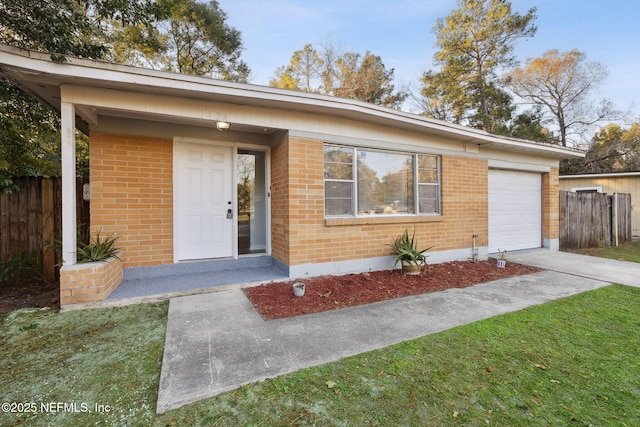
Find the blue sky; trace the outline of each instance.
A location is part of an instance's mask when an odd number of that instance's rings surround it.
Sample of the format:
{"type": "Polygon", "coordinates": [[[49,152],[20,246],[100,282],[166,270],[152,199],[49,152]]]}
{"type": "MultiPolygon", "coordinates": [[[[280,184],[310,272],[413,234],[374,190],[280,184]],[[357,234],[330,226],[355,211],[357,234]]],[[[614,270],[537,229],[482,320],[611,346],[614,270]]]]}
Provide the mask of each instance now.
{"type": "MultiPolygon", "coordinates": [[[[228,23],[241,31],[245,49],[242,56],[252,70],[251,83],[267,85],[277,67],[288,64],[293,52],[310,43],[318,47],[327,41],[345,51],[364,53],[368,50],[381,58],[387,69],[395,69],[396,84],[418,86],[421,73],[433,67],[432,60],[435,49],[435,38],[432,29],[437,19],[445,16],[458,6],[454,0],[219,0],[220,7],[228,14],[228,23]]],[[[637,21],[640,16],[640,0],[511,0],[513,10],[524,14],[531,7],[537,7],[537,34],[532,38],[520,41],[515,50],[519,61],[540,56],[548,49],[558,49],[561,53],[575,48],[585,52],[588,61],[596,61],[606,66],[610,75],[596,98],[610,98],[620,109],[626,109],[633,105],[631,118],[637,118],[640,111],[640,28],[637,21]]]]}

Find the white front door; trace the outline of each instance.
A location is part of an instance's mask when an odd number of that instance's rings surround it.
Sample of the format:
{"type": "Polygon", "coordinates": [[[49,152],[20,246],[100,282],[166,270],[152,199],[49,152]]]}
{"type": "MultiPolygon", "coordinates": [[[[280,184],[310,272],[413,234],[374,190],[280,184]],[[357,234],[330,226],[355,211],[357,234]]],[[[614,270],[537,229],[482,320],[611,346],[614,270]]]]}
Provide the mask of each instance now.
{"type": "Polygon", "coordinates": [[[177,261],[213,258],[229,257],[233,256],[233,230],[235,218],[232,202],[232,149],[228,147],[220,147],[194,143],[178,142],[176,148],[174,188],[175,196],[176,221],[174,236],[177,261]],[[231,219],[227,216],[231,211],[231,219]]]}

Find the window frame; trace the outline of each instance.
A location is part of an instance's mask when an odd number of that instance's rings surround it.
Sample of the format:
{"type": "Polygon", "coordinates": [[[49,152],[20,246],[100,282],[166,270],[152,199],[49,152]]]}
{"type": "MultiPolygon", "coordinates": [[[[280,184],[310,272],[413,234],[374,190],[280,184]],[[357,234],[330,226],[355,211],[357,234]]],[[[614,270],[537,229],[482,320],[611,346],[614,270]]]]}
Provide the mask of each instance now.
{"type": "Polygon", "coordinates": [[[323,148],[323,187],[324,215],[325,219],[358,218],[364,218],[379,219],[391,217],[442,217],[442,201],[441,190],[442,186],[441,177],[441,156],[433,154],[398,150],[391,150],[342,145],[329,143],[324,143],[323,148]],[[359,214],[358,187],[358,158],[360,151],[373,152],[411,156],[413,165],[412,171],[413,199],[414,213],[372,214],[359,214]],[[327,147],[334,147],[340,149],[347,149],[351,151],[351,180],[329,178],[327,177],[325,156],[327,147]],[[350,209],[351,213],[331,215],[327,214],[327,182],[349,182],[351,185],[351,204],[350,209]],[[420,186],[436,187],[435,196],[436,212],[421,212],[420,207],[420,186]],[[435,182],[420,182],[420,156],[434,158],[436,163],[435,170],[435,182]]]}
{"type": "MultiPolygon", "coordinates": [[[[416,215],[429,215],[433,216],[437,215],[441,215],[441,156],[419,153],[415,153],[414,168],[414,176],[415,196],[414,200],[416,204],[415,209],[416,215]],[[435,186],[436,188],[435,196],[436,212],[428,212],[422,213],[420,209],[420,186],[435,186]],[[419,165],[420,156],[432,157],[436,160],[435,175],[435,183],[430,183],[420,182],[420,163],[419,165]]],[[[422,169],[425,170],[434,170],[432,169],[422,169]]]]}
{"type": "MultiPolygon", "coordinates": [[[[327,198],[327,182],[344,183],[350,183],[351,187],[350,208],[351,214],[333,215],[327,217],[331,218],[348,217],[353,217],[357,216],[354,210],[354,199],[357,195],[357,160],[353,157],[358,153],[350,147],[339,146],[339,145],[324,144],[323,149],[323,188],[324,198],[323,196],[325,219],[327,216],[326,212],[327,198]],[[328,145],[334,147],[341,149],[351,149],[351,161],[350,165],[351,169],[351,179],[328,178],[325,156],[325,149],[328,145]]],[[[345,165],[350,164],[343,162],[329,162],[332,164],[338,165],[342,164],[345,165]]],[[[331,200],[347,200],[345,199],[336,197],[332,197],[331,200]]]]}

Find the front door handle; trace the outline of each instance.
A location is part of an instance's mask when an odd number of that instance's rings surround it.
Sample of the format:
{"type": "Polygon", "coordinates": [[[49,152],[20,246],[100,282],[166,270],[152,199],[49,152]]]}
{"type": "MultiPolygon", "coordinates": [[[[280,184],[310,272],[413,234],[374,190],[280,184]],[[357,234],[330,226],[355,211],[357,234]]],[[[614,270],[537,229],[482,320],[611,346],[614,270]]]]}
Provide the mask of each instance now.
{"type": "Polygon", "coordinates": [[[228,209],[227,214],[227,219],[231,219],[233,218],[233,214],[232,209],[228,209]]]}

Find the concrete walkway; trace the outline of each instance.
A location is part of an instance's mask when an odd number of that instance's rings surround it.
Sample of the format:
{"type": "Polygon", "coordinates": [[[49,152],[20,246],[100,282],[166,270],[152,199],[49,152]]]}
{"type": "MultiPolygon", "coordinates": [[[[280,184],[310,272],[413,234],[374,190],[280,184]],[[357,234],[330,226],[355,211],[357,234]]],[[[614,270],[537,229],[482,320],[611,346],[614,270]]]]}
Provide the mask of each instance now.
{"type": "Polygon", "coordinates": [[[240,289],[172,299],[170,303],[166,339],[157,406],[157,412],[161,413],[247,384],[333,361],[472,322],[616,283],[640,286],[640,264],[628,263],[557,252],[538,251],[509,255],[511,261],[538,266],[546,270],[535,274],[500,280],[462,289],[455,289],[316,314],[265,322],[257,313],[240,289]]]}

